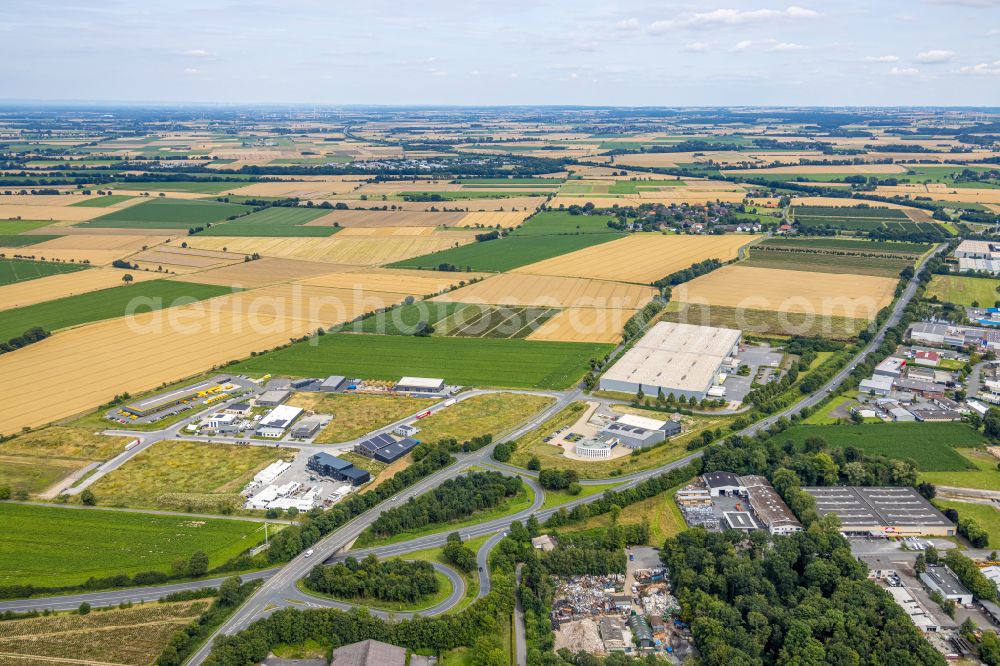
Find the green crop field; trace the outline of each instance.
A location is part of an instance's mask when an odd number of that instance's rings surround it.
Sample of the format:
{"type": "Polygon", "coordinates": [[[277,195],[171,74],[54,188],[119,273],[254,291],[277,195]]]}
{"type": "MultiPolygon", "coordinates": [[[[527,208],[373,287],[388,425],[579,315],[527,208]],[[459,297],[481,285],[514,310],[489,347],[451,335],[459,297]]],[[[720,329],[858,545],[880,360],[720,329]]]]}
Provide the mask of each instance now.
{"type": "Polygon", "coordinates": [[[0,286],[54,275],[79,271],[88,268],[88,266],[79,264],[53,263],[18,259],[0,259],[0,286]]]}
{"type": "Polygon", "coordinates": [[[337,374],[368,379],[396,380],[405,375],[442,377],[449,384],[488,386],[545,388],[567,388],[582,377],[590,359],[603,357],[614,346],[603,344],[575,343],[479,338],[388,336],[357,334],[328,334],[313,342],[300,343],[247,360],[233,367],[232,371],[256,374],[267,373],[300,377],[337,374]]]}
{"type": "Polygon", "coordinates": [[[457,311],[466,308],[467,304],[461,303],[432,301],[417,301],[409,305],[400,306],[365,319],[357,324],[346,324],[342,330],[346,331],[390,335],[412,335],[417,331],[419,324],[424,323],[434,326],[443,319],[447,318],[457,311]]]}
{"type": "Polygon", "coordinates": [[[5,235],[11,235],[18,234],[51,225],[52,221],[16,220],[0,220],[0,234],[5,235]]]}
{"type": "Polygon", "coordinates": [[[209,555],[210,566],[216,566],[262,541],[264,536],[259,522],[154,515],[139,513],[22,505],[3,503],[0,507],[0,522],[4,527],[0,536],[0,585],[31,584],[38,586],[60,586],[81,584],[89,578],[153,571],[169,572],[172,562],[179,558],[187,558],[199,549],[209,555]]]}
{"type": "Polygon", "coordinates": [[[109,228],[153,228],[184,229],[222,221],[232,215],[237,215],[247,212],[247,206],[210,201],[155,198],[127,208],[115,211],[80,225],[109,228]]]}
{"type": "Polygon", "coordinates": [[[303,207],[272,207],[216,225],[203,231],[199,235],[285,237],[328,237],[339,231],[340,227],[308,226],[303,225],[328,213],[327,209],[303,207]]]}
{"type": "Polygon", "coordinates": [[[613,216],[605,215],[575,215],[562,211],[545,211],[535,215],[513,231],[511,235],[515,237],[522,236],[534,236],[620,233],[607,226],[608,221],[613,220],[613,216]]]}
{"type": "Polygon", "coordinates": [[[544,308],[504,307],[469,305],[442,322],[436,333],[449,336],[491,338],[525,338],[558,313],[557,308],[544,308]]]}
{"type": "Polygon", "coordinates": [[[854,447],[871,454],[878,454],[897,459],[914,459],[921,471],[961,471],[974,467],[956,451],[954,447],[978,447],[985,443],[982,436],[963,423],[931,423],[909,422],[905,423],[882,423],[855,425],[794,426],[775,436],[779,442],[790,440],[800,443],[811,437],[819,437],[832,446],[843,447],[854,447]]]}
{"type": "Polygon", "coordinates": [[[106,207],[135,198],[129,195],[106,195],[95,198],[87,199],[71,204],[71,206],[78,207],[106,207]]]}
{"type": "Polygon", "coordinates": [[[651,180],[647,181],[617,181],[609,187],[608,192],[611,194],[636,194],[643,191],[656,191],[664,187],[682,187],[686,185],[682,180],[651,180]]]}
{"type": "Polygon", "coordinates": [[[913,265],[912,259],[887,257],[855,256],[776,250],[751,247],[749,259],[740,265],[755,267],[839,274],[853,274],[897,278],[902,270],[913,265]]]}
{"type": "Polygon", "coordinates": [[[788,313],[765,310],[684,303],[672,300],[664,316],[665,320],[699,325],[741,329],[746,334],[819,337],[841,340],[853,339],[869,324],[868,320],[835,316],[831,317],[801,313],[788,313]]]}
{"type": "Polygon", "coordinates": [[[438,191],[430,192],[412,191],[400,192],[399,195],[403,200],[432,202],[471,199],[501,199],[516,196],[522,197],[527,196],[543,197],[549,195],[550,191],[535,191],[516,187],[511,190],[507,191],[467,189],[456,191],[438,191]]]}
{"type": "Polygon", "coordinates": [[[575,235],[510,236],[496,240],[471,244],[397,262],[390,266],[432,269],[442,264],[450,264],[462,269],[468,267],[476,271],[492,271],[501,272],[619,238],[623,238],[626,234],[616,233],[599,234],[591,233],[575,235]]]}
{"type": "Polygon", "coordinates": [[[825,237],[805,238],[773,237],[764,240],[757,245],[761,247],[805,248],[841,250],[880,254],[884,253],[920,255],[930,249],[931,245],[920,243],[885,241],[872,241],[864,239],[831,238],[825,237]]]}
{"type": "Polygon", "coordinates": [[[72,326],[126,315],[129,311],[129,304],[135,304],[134,313],[147,312],[189,303],[229,293],[231,289],[221,286],[178,282],[166,280],[151,280],[130,285],[99,290],[3,311],[0,317],[0,341],[20,335],[34,326],[39,326],[50,332],[72,326]]]}
{"type": "Polygon", "coordinates": [[[217,194],[233,189],[245,186],[243,182],[207,181],[155,181],[153,182],[118,182],[107,185],[105,189],[133,191],[157,191],[217,194]]]}
{"type": "Polygon", "coordinates": [[[60,237],[55,235],[14,235],[0,234],[0,247],[6,247],[10,248],[17,247],[25,247],[33,245],[60,237]]]}
{"type": "Polygon", "coordinates": [[[996,301],[1000,300],[1000,279],[961,276],[953,275],[934,275],[926,291],[926,298],[936,296],[942,301],[971,307],[974,301],[982,307],[992,307],[996,301]]]}
{"type": "Polygon", "coordinates": [[[528,177],[514,177],[512,178],[470,178],[457,180],[456,182],[463,185],[506,185],[519,187],[536,185],[543,186],[560,185],[564,181],[560,178],[528,177]]]}
{"type": "Polygon", "coordinates": [[[818,217],[853,218],[908,221],[908,217],[902,210],[889,208],[863,207],[846,206],[840,207],[810,206],[794,206],[792,210],[796,217],[803,216],[818,217]]]}

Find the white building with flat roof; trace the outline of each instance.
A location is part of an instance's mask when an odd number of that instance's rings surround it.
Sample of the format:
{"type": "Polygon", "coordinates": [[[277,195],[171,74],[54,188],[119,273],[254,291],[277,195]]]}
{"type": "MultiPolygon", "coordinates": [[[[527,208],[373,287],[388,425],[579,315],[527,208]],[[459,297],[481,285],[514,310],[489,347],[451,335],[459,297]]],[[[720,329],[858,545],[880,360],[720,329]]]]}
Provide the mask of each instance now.
{"type": "Polygon", "coordinates": [[[395,391],[404,392],[431,393],[436,393],[444,390],[444,380],[440,378],[412,377],[407,376],[401,378],[395,387],[395,391]]]}
{"type": "Polygon", "coordinates": [[[272,410],[262,418],[257,428],[256,434],[263,437],[274,438],[280,438],[289,427],[294,420],[300,416],[303,412],[302,408],[285,405],[280,405],[272,410]]]}
{"type": "Polygon", "coordinates": [[[641,388],[644,394],[655,398],[661,390],[664,395],[673,394],[677,397],[704,399],[715,383],[727,360],[738,353],[741,335],[739,330],[660,321],[654,326],[601,377],[599,389],[634,394],[641,388]]]}

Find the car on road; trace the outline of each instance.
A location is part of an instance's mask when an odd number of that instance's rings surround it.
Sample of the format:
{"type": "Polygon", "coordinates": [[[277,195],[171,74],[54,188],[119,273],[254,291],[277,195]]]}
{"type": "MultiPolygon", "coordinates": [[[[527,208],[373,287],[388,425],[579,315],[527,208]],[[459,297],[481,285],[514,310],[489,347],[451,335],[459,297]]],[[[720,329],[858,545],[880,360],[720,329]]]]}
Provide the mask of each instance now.
{"type": "Polygon", "coordinates": [[[314,553],[314,549],[310,548],[305,552],[304,557],[306,558],[310,558],[314,553]]]}

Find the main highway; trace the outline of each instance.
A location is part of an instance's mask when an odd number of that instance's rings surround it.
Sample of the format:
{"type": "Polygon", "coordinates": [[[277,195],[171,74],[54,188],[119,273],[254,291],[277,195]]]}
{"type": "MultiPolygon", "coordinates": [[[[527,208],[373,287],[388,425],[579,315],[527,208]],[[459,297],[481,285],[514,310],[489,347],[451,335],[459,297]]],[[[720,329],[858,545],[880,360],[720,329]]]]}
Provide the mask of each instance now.
{"type": "MultiPolygon", "coordinates": [[[[487,562],[489,552],[501,539],[513,521],[525,521],[532,514],[542,522],[559,510],[599,500],[602,494],[590,495],[543,511],[544,492],[537,484],[535,473],[493,461],[491,455],[496,444],[520,438],[584,395],[580,387],[563,393],[547,393],[557,398],[552,405],[487,447],[468,454],[457,454],[455,463],[426,477],[405,490],[351,520],[313,545],[310,556],[302,553],[282,567],[244,575],[243,579],[260,578],[265,581],[245,604],[240,607],[187,662],[195,666],[206,660],[215,637],[236,633],[281,607],[343,607],[340,603],[303,593],[296,584],[318,563],[340,559],[348,555],[362,557],[371,553],[381,557],[396,556],[443,545],[447,536],[446,531],[395,544],[353,551],[349,547],[382,513],[434,488],[447,479],[469,471],[471,467],[490,468],[519,476],[535,490],[534,504],[523,511],[460,529],[463,540],[492,534],[477,554],[477,564],[481,567],[479,596],[485,595],[490,589],[487,562]]],[[[887,329],[899,323],[905,308],[920,286],[915,276],[908,281],[890,314],[871,341],[862,348],[854,358],[821,387],[789,407],[752,424],[734,434],[750,437],[769,428],[782,418],[787,418],[819,403],[843,383],[857,364],[865,361],[883,342],[887,329]]],[[[0,610],[22,611],[37,608],[74,608],[82,602],[107,605],[134,598],[153,599],[173,591],[219,585],[222,578],[165,586],[0,602],[0,610]]],[[[699,450],[663,466],[609,479],[588,480],[583,483],[619,484],[616,489],[627,488],[647,479],[686,465],[702,455],[699,450]]],[[[440,570],[451,578],[453,590],[450,598],[423,614],[443,613],[458,603],[465,594],[464,583],[445,566],[440,570]]],[[[940,245],[921,260],[917,273],[929,259],[942,251],[945,246],[940,245]]]]}

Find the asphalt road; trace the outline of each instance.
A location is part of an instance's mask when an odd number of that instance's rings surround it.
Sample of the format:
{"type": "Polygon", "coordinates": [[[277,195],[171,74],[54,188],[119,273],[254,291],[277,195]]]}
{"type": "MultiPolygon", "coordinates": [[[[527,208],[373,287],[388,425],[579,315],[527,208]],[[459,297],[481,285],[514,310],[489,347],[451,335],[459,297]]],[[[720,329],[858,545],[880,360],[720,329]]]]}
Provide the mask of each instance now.
{"type": "MultiPolygon", "coordinates": [[[[268,576],[264,584],[213,636],[236,633],[277,608],[301,602],[296,584],[319,561],[326,561],[349,546],[381,513],[425,492],[476,464],[489,464],[520,475],[528,481],[531,475],[523,470],[489,461],[493,445],[470,454],[460,455],[457,463],[418,482],[405,491],[355,518],[314,545],[311,558],[301,554],[278,571],[268,576]]],[[[914,277],[908,282],[889,317],[876,336],[855,358],[818,390],[786,409],[751,425],[735,434],[753,435],[769,427],[783,417],[788,417],[818,403],[846,379],[856,364],[864,360],[882,343],[886,329],[899,322],[904,308],[912,298],[919,284],[914,277]]],[[[577,389],[560,395],[554,405],[496,442],[510,441],[527,433],[568,405],[581,397],[582,391],[577,389]]],[[[621,477],[602,480],[590,480],[589,484],[622,482],[624,488],[684,465],[700,456],[702,452],[695,452],[667,465],[621,477]]],[[[490,534],[499,542],[503,531],[515,520],[523,520],[532,513],[527,511],[462,529],[461,533],[465,539],[490,534]]],[[[370,550],[382,556],[399,555],[443,544],[448,532],[370,550]]],[[[559,507],[534,513],[542,522],[561,508],[568,508],[598,500],[599,494],[572,501],[559,507]]],[[[194,666],[200,664],[211,652],[211,639],[188,662],[194,666]]],[[[62,598],[64,602],[79,605],[85,595],[73,595],[62,598]]],[[[31,607],[39,607],[38,599],[25,602],[8,602],[0,605],[1,611],[9,604],[27,604],[31,607]]],[[[191,584],[179,584],[181,590],[208,585],[209,580],[191,584]]],[[[161,588],[147,588],[151,596],[168,593],[161,588]]],[[[545,498],[539,488],[536,492],[536,510],[545,498]]],[[[482,561],[489,555],[481,551],[479,558],[485,574],[486,568],[482,561]]],[[[939,253],[945,246],[939,246],[924,261],[939,253]]],[[[351,555],[363,556],[367,551],[359,551],[351,555]]],[[[50,602],[59,598],[43,598],[50,602]]],[[[40,607],[53,608],[50,603],[40,607]]]]}

